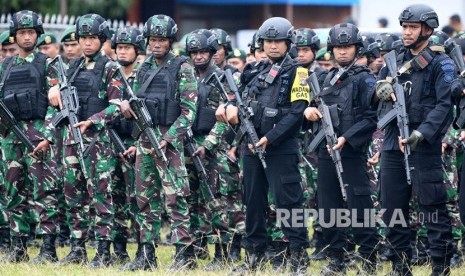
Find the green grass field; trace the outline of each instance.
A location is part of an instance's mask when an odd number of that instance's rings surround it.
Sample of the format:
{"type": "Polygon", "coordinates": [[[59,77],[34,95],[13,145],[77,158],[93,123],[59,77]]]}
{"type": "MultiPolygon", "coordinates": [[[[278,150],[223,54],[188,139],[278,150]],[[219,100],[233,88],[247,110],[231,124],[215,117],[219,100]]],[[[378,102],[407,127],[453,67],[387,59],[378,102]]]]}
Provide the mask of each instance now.
{"type": "MultiPolygon", "coordinates": [[[[26,263],[16,264],[0,264],[0,275],[26,275],[30,276],[35,275],[123,275],[171,275],[194,275],[198,276],[202,275],[228,275],[230,268],[215,272],[207,272],[202,269],[203,265],[207,264],[210,260],[199,260],[199,269],[174,273],[166,271],[171,262],[174,252],[174,247],[170,246],[158,246],[157,253],[159,268],[152,272],[120,272],[117,267],[111,267],[104,269],[93,270],[85,267],[74,265],[65,266],[49,265],[40,265],[34,266],[26,263]]],[[[312,262],[308,270],[308,275],[318,275],[322,267],[327,262],[312,262]]],[[[430,275],[432,269],[428,266],[422,267],[414,267],[413,272],[414,275],[430,275]]],[[[390,265],[387,263],[383,263],[378,272],[378,275],[386,275],[390,270],[390,265]]],[[[69,251],[69,247],[58,248],[58,254],[60,259],[66,256],[69,251]]],[[[269,266],[261,275],[284,275],[271,270],[269,266]]],[[[136,244],[129,244],[128,248],[131,258],[134,256],[136,249],[136,244]]],[[[29,255],[32,258],[38,254],[39,249],[33,247],[28,249],[29,255]]],[[[459,268],[452,271],[452,275],[465,275],[465,271],[459,268]]],[[[94,257],[95,249],[87,247],[89,260],[94,257]]],[[[357,275],[357,271],[354,269],[348,271],[348,275],[357,275]]],[[[213,247],[210,247],[210,255],[213,256],[213,247]]]]}

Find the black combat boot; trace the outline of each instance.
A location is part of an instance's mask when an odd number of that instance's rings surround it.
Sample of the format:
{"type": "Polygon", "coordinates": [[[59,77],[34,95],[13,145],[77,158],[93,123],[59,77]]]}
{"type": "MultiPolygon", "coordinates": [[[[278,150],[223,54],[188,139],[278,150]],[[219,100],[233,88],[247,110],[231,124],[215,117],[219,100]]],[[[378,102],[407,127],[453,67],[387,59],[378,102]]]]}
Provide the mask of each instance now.
{"type": "MultiPolygon", "coordinates": [[[[127,251],[127,239],[124,237],[117,237],[113,242],[114,253],[111,258],[111,262],[112,264],[116,264],[123,265],[131,261],[127,251]]],[[[137,256],[137,251],[136,254],[137,256]]]]}
{"type": "Polygon", "coordinates": [[[212,271],[219,270],[223,269],[224,267],[228,262],[228,257],[227,244],[222,244],[216,243],[215,246],[215,251],[213,260],[208,264],[206,265],[204,269],[208,271],[212,271]]]}
{"type": "Polygon", "coordinates": [[[25,262],[29,261],[29,257],[27,253],[27,242],[28,238],[27,236],[23,236],[21,237],[13,237],[12,242],[12,246],[8,254],[4,257],[3,262],[14,263],[25,262]]]}
{"type": "Polygon", "coordinates": [[[236,262],[241,260],[241,245],[242,235],[235,234],[233,237],[232,244],[231,242],[230,250],[228,256],[229,261],[232,262],[236,262]]]}
{"type": "Polygon", "coordinates": [[[122,271],[128,271],[145,270],[150,271],[157,268],[157,260],[155,256],[155,248],[153,244],[149,243],[141,243],[135,258],[133,262],[130,262],[119,268],[122,271]]]}
{"type": "Polygon", "coordinates": [[[411,263],[415,266],[421,266],[429,264],[431,261],[428,250],[429,246],[428,238],[426,237],[418,237],[418,239],[416,243],[417,244],[413,246],[413,254],[411,263]]]}
{"type": "Polygon", "coordinates": [[[306,248],[298,248],[294,249],[290,249],[291,253],[289,264],[290,264],[290,271],[292,276],[295,276],[306,275],[307,268],[309,267],[310,263],[310,261],[306,248]]]}
{"type": "Polygon", "coordinates": [[[287,242],[283,242],[273,241],[267,248],[266,252],[265,253],[266,260],[270,262],[272,265],[273,270],[284,270],[286,266],[287,254],[288,248],[288,244],[287,242]]]}
{"type": "Polygon", "coordinates": [[[452,257],[450,263],[450,267],[452,268],[456,268],[461,267],[461,266],[463,262],[462,258],[462,254],[460,250],[458,248],[458,241],[454,240],[453,245],[452,243],[453,248],[453,252],[452,257]]]}
{"type": "Polygon", "coordinates": [[[210,258],[209,254],[208,245],[208,238],[205,236],[201,236],[200,238],[196,239],[193,243],[194,254],[196,258],[203,260],[209,259],[210,258]]]}
{"type": "Polygon", "coordinates": [[[329,263],[323,267],[323,268],[320,274],[322,276],[334,276],[345,275],[346,271],[346,265],[344,253],[343,249],[339,250],[341,251],[335,251],[331,250],[327,252],[327,255],[329,259],[329,263]]]}
{"type": "Polygon", "coordinates": [[[68,227],[65,226],[67,225],[60,225],[60,230],[57,237],[56,242],[57,242],[57,246],[62,247],[64,247],[70,245],[70,231],[68,227]]]}
{"type": "Polygon", "coordinates": [[[71,241],[71,250],[69,254],[63,259],[58,262],[62,265],[75,264],[82,264],[87,263],[87,254],[85,245],[85,241],[83,239],[79,239],[71,238],[70,243],[71,241]]]}
{"type": "Polygon", "coordinates": [[[168,270],[171,271],[188,270],[197,268],[197,264],[194,253],[194,247],[191,245],[182,245],[176,244],[176,251],[173,263],[171,265],[168,270]]]}
{"type": "Polygon", "coordinates": [[[50,263],[54,263],[58,262],[58,259],[55,246],[56,236],[57,235],[48,234],[44,234],[43,237],[43,243],[40,249],[39,255],[30,261],[30,264],[37,265],[37,264],[50,263]]]}
{"type": "Polygon", "coordinates": [[[0,253],[8,253],[10,249],[11,244],[10,237],[10,229],[8,228],[0,228],[0,253]]]}
{"type": "Polygon", "coordinates": [[[450,268],[451,260],[450,256],[446,256],[445,258],[437,259],[432,259],[432,272],[431,276],[449,276],[450,274],[450,268]]]}
{"type": "Polygon", "coordinates": [[[412,276],[412,272],[410,264],[411,262],[410,258],[403,254],[403,258],[394,257],[391,261],[392,263],[392,271],[387,275],[390,276],[412,276]]]}
{"type": "Polygon", "coordinates": [[[98,243],[97,251],[95,256],[89,264],[88,267],[91,268],[102,268],[107,267],[111,265],[111,258],[110,249],[111,241],[105,240],[99,240],[98,243]]]}
{"type": "Polygon", "coordinates": [[[327,256],[326,257],[326,252],[327,244],[324,239],[323,235],[321,232],[317,231],[318,232],[314,232],[313,239],[314,241],[315,239],[315,249],[310,256],[310,260],[321,261],[321,260],[325,260],[327,256]]]}
{"type": "Polygon", "coordinates": [[[245,259],[244,263],[240,265],[235,267],[231,270],[231,274],[234,275],[244,275],[248,273],[251,273],[264,269],[266,263],[265,252],[263,251],[258,251],[246,250],[245,259]]]}

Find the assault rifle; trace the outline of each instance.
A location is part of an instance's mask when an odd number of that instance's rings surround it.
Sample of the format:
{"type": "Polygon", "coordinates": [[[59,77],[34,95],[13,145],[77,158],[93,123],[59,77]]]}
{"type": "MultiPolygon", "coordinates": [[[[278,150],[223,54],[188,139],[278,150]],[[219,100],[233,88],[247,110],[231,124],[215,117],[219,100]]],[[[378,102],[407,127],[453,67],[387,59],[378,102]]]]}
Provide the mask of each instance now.
{"type": "Polygon", "coordinates": [[[326,141],[329,148],[330,155],[335,166],[340,186],[342,196],[344,201],[347,201],[347,197],[346,188],[347,184],[344,184],[342,176],[343,172],[343,168],[341,160],[341,155],[339,150],[333,150],[333,148],[338,142],[336,133],[335,133],[333,125],[329,108],[324,101],[320,96],[320,88],[316,74],[310,74],[309,82],[313,96],[313,98],[317,104],[319,112],[322,114],[321,123],[322,128],[316,135],[308,147],[309,152],[313,152],[319,146],[324,138],[326,138],[326,141]]]}
{"type": "Polygon", "coordinates": [[[81,168],[84,176],[87,180],[88,175],[84,158],[84,152],[86,151],[83,140],[81,132],[79,127],[75,127],[73,126],[79,122],[77,114],[79,110],[79,101],[76,88],[69,84],[66,76],[62,59],[59,54],[50,64],[56,64],[55,68],[57,69],[58,76],[60,80],[60,92],[62,104],[62,108],[52,120],[52,125],[56,128],[64,119],[68,120],[71,132],[73,139],[78,145],[78,157],[81,164],[81,168]]]}
{"type": "MultiPolygon", "coordinates": [[[[3,100],[0,100],[0,118],[2,123],[5,128],[10,129],[25,146],[28,152],[33,152],[35,147],[21,128],[18,122],[10,111],[4,103],[3,100]]],[[[43,159],[39,153],[38,158],[43,164],[50,172],[56,176],[57,174],[56,170],[52,169],[43,159]]],[[[3,84],[1,84],[0,87],[3,87],[3,84]]]]}
{"type": "MultiPolygon", "coordinates": [[[[199,178],[204,181],[207,181],[209,177],[201,160],[199,156],[197,155],[193,155],[196,150],[196,144],[194,139],[192,130],[190,128],[187,132],[184,142],[188,156],[192,158],[193,164],[197,173],[198,173],[199,178]]],[[[207,183],[208,188],[209,190],[209,187],[207,183]]],[[[211,195],[211,190],[210,193],[211,195]]]]}
{"type": "MultiPolygon", "coordinates": [[[[454,62],[456,66],[459,71],[459,76],[462,80],[462,83],[465,83],[465,63],[463,59],[463,54],[460,46],[455,43],[452,38],[445,41],[445,48],[446,52],[449,56],[454,62]]],[[[465,97],[461,97],[459,105],[460,114],[455,123],[461,130],[465,125],[465,97]]]]}
{"type": "Polygon", "coordinates": [[[129,104],[134,116],[135,124],[134,128],[131,134],[134,139],[138,139],[142,132],[144,132],[152,146],[158,159],[162,161],[164,170],[170,177],[173,182],[174,178],[171,173],[169,169],[169,162],[164,152],[161,148],[160,143],[157,138],[155,132],[153,128],[153,122],[147,107],[145,103],[145,99],[140,98],[136,97],[131,87],[127,81],[121,67],[118,67],[118,70],[121,75],[121,78],[127,89],[130,96],[129,104]]]}
{"type": "MultiPolygon", "coordinates": [[[[115,129],[111,128],[108,128],[109,136],[111,141],[114,145],[116,148],[117,153],[119,153],[124,154],[124,153],[127,149],[123,142],[121,138],[118,134],[115,129]]],[[[135,156],[130,155],[126,155],[124,156],[129,163],[133,164],[135,160],[135,156]]]]}
{"type": "MultiPolygon", "coordinates": [[[[385,55],[384,56],[384,60],[386,64],[387,68],[389,72],[389,77],[392,78],[393,82],[392,86],[395,93],[396,99],[394,103],[394,108],[390,111],[379,121],[377,125],[378,129],[383,129],[395,118],[397,118],[397,123],[401,138],[408,138],[410,134],[409,129],[409,122],[408,115],[406,109],[406,102],[404,88],[398,81],[397,73],[396,52],[392,51],[385,55]]],[[[411,171],[415,168],[410,167],[408,158],[411,153],[411,149],[409,144],[404,144],[404,162],[406,173],[407,181],[410,186],[411,182],[411,171]]]]}
{"type": "MultiPolygon", "coordinates": [[[[247,107],[242,100],[242,98],[239,93],[232,74],[231,70],[227,69],[224,74],[230,90],[234,93],[239,113],[240,123],[239,132],[243,135],[247,134],[253,146],[253,150],[260,160],[264,169],[268,168],[267,167],[265,156],[265,150],[261,147],[255,147],[259,140],[258,136],[251,120],[254,115],[251,107],[247,107]]],[[[220,93],[225,101],[228,100],[228,95],[223,85],[222,85],[220,77],[215,72],[204,82],[216,88],[220,91],[220,93]]],[[[241,141],[243,137],[239,137],[239,141],[241,141]]]]}

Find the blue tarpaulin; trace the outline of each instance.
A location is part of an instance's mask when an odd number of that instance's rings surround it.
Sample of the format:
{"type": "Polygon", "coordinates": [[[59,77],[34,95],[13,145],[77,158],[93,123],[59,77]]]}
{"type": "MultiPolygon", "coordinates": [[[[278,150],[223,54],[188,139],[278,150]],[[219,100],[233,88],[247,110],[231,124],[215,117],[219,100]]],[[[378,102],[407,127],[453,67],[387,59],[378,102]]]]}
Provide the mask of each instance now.
{"type": "Polygon", "coordinates": [[[313,5],[332,6],[330,5],[337,6],[349,6],[354,4],[358,4],[361,0],[177,0],[177,4],[187,4],[220,5],[245,5],[268,4],[281,4],[304,5],[313,5]]]}

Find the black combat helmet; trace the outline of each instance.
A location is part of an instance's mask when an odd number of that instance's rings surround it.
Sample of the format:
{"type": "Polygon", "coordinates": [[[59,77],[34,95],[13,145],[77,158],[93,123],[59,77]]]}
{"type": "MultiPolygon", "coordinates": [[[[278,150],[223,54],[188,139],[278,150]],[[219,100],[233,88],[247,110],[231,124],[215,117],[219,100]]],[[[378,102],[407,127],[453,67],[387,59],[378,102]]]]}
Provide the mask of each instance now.
{"type": "Polygon", "coordinates": [[[102,43],[111,38],[111,36],[108,24],[103,17],[97,14],[87,14],[82,16],[77,20],[76,25],[76,33],[77,37],[90,36],[98,36],[102,43]]]}
{"type": "Polygon", "coordinates": [[[120,44],[129,44],[134,45],[136,49],[138,49],[142,52],[146,51],[145,50],[145,40],[140,30],[136,28],[127,26],[128,27],[119,28],[113,36],[112,39],[112,49],[116,49],[117,45],[120,44]]]}
{"type": "Polygon", "coordinates": [[[10,20],[10,27],[9,25],[10,36],[15,37],[17,30],[22,29],[32,29],[36,30],[38,38],[44,31],[42,22],[37,13],[29,10],[24,10],[15,13],[10,20]]]}
{"type": "Polygon", "coordinates": [[[143,36],[148,37],[152,36],[169,38],[171,42],[176,41],[176,37],[178,29],[176,24],[174,20],[170,17],[166,15],[155,15],[150,17],[144,25],[143,30],[143,36]]]}
{"type": "Polygon", "coordinates": [[[261,49],[261,44],[258,39],[258,32],[255,32],[250,43],[248,45],[250,49],[250,53],[254,53],[257,49],[261,49]]]}
{"type": "Polygon", "coordinates": [[[194,51],[198,51],[205,50],[214,53],[218,50],[219,47],[216,35],[210,31],[206,29],[199,29],[192,32],[187,36],[186,41],[186,52],[189,54],[194,51]]]}
{"type": "Polygon", "coordinates": [[[376,37],[376,41],[378,45],[379,50],[388,52],[394,49],[392,44],[394,43],[392,42],[399,40],[399,38],[397,35],[389,33],[381,33],[376,37]]]}
{"type": "Polygon", "coordinates": [[[399,17],[400,25],[404,22],[418,22],[423,23],[433,29],[438,27],[439,25],[438,15],[436,13],[432,8],[427,5],[423,4],[413,4],[413,5],[406,7],[401,13],[399,17]]]}
{"type": "Polygon", "coordinates": [[[355,45],[361,47],[363,47],[362,37],[360,33],[358,28],[354,25],[350,23],[343,23],[336,25],[330,29],[327,44],[328,51],[332,51],[334,46],[351,45],[355,45]]]}
{"type": "Polygon", "coordinates": [[[374,58],[378,58],[380,55],[380,53],[378,45],[375,41],[375,40],[371,35],[367,35],[367,36],[362,37],[363,48],[361,48],[361,50],[360,54],[365,56],[368,58],[372,57],[374,58]]]}
{"type": "Polygon", "coordinates": [[[295,42],[294,41],[294,28],[290,22],[286,19],[281,17],[272,17],[263,22],[261,26],[258,31],[258,40],[287,40],[291,43],[295,42]]]}
{"type": "Polygon", "coordinates": [[[437,45],[442,45],[443,47],[445,43],[449,38],[449,36],[445,33],[441,31],[434,31],[432,35],[430,36],[429,40],[433,42],[433,43],[437,45]]]}
{"type": "Polygon", "coordinates": [[[316,33],[311,29],[309,28],[300,28],[295,30],[295,43],[296,47],[301,47],[306,46],[311,47],[312,50],[316,52],[320,49],[320,40],[316,33]]]}

